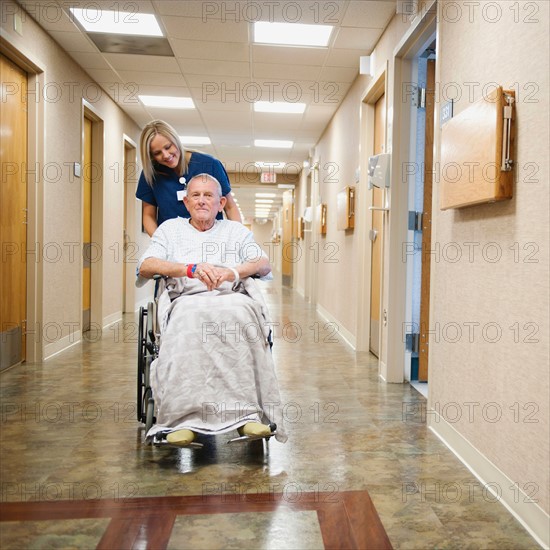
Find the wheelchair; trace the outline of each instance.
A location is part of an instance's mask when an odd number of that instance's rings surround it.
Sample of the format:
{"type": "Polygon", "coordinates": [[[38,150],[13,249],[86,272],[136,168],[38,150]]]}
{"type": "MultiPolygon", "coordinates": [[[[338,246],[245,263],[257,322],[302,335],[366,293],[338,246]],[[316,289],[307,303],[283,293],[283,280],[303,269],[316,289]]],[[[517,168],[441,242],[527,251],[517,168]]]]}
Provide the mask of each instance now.
{"type": "Polygon", "coordinates": [[[157,338],[155,332],[155,304],[151,302],[145,307],[140,307],[139,315],[138,338],[137,386],[137,420],[145,425],[146,434],[156,421],[154,414],[154,400],[152,394],[152,389],[150,383],[150,367],[153,360],[158,356],[159,348],[157,338]]]}
{"type": "MultiPolygon", "coordinates": [[[[138,331],[137,389],[137,421],[143,423],[146,435],[156,422],[155,411],[155,403],[150,380],[151,364],[158,357],[160,348],[160,335],[157,330],[157,299],[164,285],[163,277],[156,276],[153,278],[161,284],[156,284],[155,295],[155,300],[139,308],[138,331]]],[[[263,439],[267,441],[276,434],[277,426],[274,422],[269,424],[271,435],[260,437],[240,436],[227,441],[230,443],[263,439]]],[[[168,445],[165,434],[161,434],[159,438],[158,434],[148,443],[156,446],[168,445]]],[[[204,444],[197,442],[191,442],[189,448],[201,448],[204,444]]],[[[270,331],[268,341],[271,350],[273,344],[272,331],[270,331]]]]}

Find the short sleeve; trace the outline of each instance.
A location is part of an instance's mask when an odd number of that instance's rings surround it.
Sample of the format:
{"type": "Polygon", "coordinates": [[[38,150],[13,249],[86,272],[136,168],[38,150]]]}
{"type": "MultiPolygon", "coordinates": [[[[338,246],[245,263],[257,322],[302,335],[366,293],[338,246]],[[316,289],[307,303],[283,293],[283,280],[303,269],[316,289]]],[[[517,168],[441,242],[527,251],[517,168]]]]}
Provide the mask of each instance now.
{"type": "Polygon", "coordinates": [[[145,202],[154,206],[158,206],[152,188],[148,185],[142,170],[139,180],[136,192],[136,197],[141,200],[145,202]]]}
{"type": "Polygon", "coordinates": [[[151,238],[150,244],[145,252],[141,257],[138,263],[136,270],[137,279],[136,286],[141,287],[149,280],[141,276],[139,273],[142,263],[148,258],[157,258],[165,261],[168,257],[168,246],[169,240],[163,227],[159,226],[151,238]]]}
{"type": "Polygon", "coordinates": [[[252,262],[256,261],[263,256],[266,256],[262,249],[255,241],[252,232],[243,227],[246,232],[241,242],[240,253],[242,263],[248,262],[252,262]]]}

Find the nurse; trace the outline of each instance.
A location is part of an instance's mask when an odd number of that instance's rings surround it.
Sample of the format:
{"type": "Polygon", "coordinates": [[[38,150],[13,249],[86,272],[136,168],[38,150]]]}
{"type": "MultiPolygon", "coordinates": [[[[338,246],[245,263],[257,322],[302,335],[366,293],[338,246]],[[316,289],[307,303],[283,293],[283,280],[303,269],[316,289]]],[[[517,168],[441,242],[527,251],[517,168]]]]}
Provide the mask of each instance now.
{"type": "MultiPolygon", "coordinates": [[[[239,210],[232,197],[230,183],[226,172],[221,162],[212,156],[197,152],[186,151],[182,146],[178,135],[174,128],[164,121],[156,120],[147,124],[141,133],[140,148],[143,170],[140,176],[136,193],[136,197],[142,200],[142,217],[144,230],[151,236],[159,225],[169,219],[180,217],[189,218],[190,215],[183,201],[187,184],[194,175],[205,173],[210,174],[220,182],[223,194],[226,198],[225,213],[229,220],[242,222],[239,210]]],[[[218,218],[224,218],[220,212],[218,218]]]]}

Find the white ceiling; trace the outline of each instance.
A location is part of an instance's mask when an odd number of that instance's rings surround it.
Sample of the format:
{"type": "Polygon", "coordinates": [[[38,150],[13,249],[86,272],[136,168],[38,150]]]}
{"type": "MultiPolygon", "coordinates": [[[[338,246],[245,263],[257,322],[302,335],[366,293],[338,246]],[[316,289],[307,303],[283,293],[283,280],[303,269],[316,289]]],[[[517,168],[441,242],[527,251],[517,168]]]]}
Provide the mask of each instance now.
{"type": "MultiPolygon", "coordinates": [[[[57,0],[56,14],[62,13],[62,17],[48,17],[45,11],[34,9],[35,19],[121,107],[141,127],[156,117],[171,123],[181,135],[209,136],[213,145],[200,147],[201,151],[218,157],[230,172],[254,161],[281,161],[300,166],[321,135],[358,73],[360,56],[369,55],[396,10],[396,0],[313,0],[285,1],[243,0],[239,1],[213,0],[132,0],[117,2],[111,0],[71,1],[57,0]],[[117,6],[120,10],[155,14],[174,53],[174,57],[112,53],[102,53],[90,38],[72,19],[67,11],[69,6],[112,10],[117,6]],[[255,20],[335,25],[327,48],[294,47],[252,44],[252,26],[255,20]],[[175,110],[145,107],[136,98],[137,94],[191,96],[195,102],[196,110],[175,110]],[[253,100],[303,101],[307,105],[304,114],[271,114],[253,112],[253,100]],[[254,147],[254,139],[286,139],[294,141],[293,149],[275,149],[254,147]]],[[[52,10],[53,0],[35,0],[33,4],[52,10]]]]}

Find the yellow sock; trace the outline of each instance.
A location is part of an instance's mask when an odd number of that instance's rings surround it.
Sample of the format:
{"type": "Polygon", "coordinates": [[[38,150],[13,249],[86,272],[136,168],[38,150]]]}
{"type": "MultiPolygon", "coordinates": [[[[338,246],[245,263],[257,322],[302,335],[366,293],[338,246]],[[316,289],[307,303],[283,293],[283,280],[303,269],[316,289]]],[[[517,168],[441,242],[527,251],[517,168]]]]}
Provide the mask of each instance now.
{"type": "Polygon", "coordinates": [[[195,438],[195,433],[190,430],[186,429],[182,429],[169,433],[166,438],[168,443],[179,446],[186,446],[190,444],[195,438]]]}
{"type": "Polygon", "coordinates": [[[242,436],[246,435],[247,436],[262,437],[267,436],[271,434],[271,428],[267,425],[256,422],[249,422],[238,429],[240,435],[242,436]]]}

